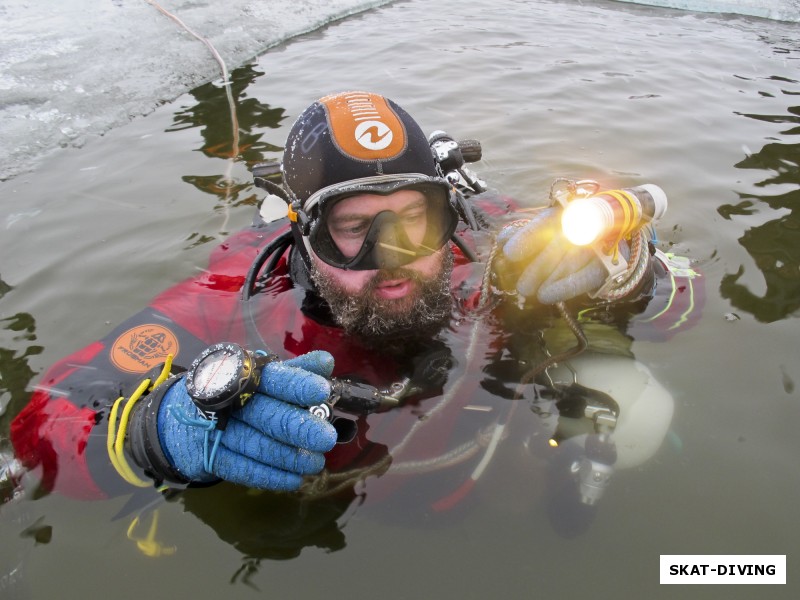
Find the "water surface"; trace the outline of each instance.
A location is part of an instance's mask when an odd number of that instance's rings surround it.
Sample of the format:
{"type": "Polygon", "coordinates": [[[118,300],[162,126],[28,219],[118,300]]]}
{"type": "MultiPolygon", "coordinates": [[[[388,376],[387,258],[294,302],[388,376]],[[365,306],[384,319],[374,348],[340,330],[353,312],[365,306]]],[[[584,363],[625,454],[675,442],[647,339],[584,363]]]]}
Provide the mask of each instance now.
{"type": "MultiPolygon", "coordinates": [[[[440,524],[412,506],[392,520],[368,503],[353,507],[340,522],[345,544],[336,551],[310,546],[290,561],[259,558],[222,539],[180,500],[160,505],[159,539],[176,553],[153,560],[142,555],[127,535],[131,517],[124,498],[85,504],[49,495],[12,506],[0,513],[0,572],[24,598],[81,598],[103,592],[121,599],[176,594],[198,598],[321,597],[453,598],[559,596],[563,597],[678,598],[675,589],[657,585],[660,554],[787,554],[788,586],[756,590],[762,598],[795,598],[798,567],[797,474],[800,361],[796,352],[800,301],[800,234],[794,208],[800,198],[800,124],[797,25],[746,17],[703,14],[609,2],[500,1],[492,4],[408,0],[356,16],[283,44],[232,72],[241,133],[234,162],[225,94],[218,83],[207,84],[77,149],[64,149],[34,172],[0,183],[0,334],[2,429],[25,402],[38,373],[64,355],[102,336],[162,290],[202,268],[211,249],[249,221],[261,195],[250,186],[249,165],[277,156],[292,120],[314,99],[331,91],[365,88],[388,94],[416,116],[426,130],[444,129],[459,137],[481,139],[485,158],[477,167],[486,180],[529,205],[542,204],[554,176],[589,177],[619,185],[653,182],[667,190],[671,207],[660,227],[662,246],[691,257],[703,275],[705,300],[700,323],[663,344],[634,340],[632,350],[674,396],[675,410],[668,437],[654,457],[638,468],[618,471],[589,528],[573,539],[561,535],[546,512],[541,465],[509,452],[491,464],[471,512],[455,524],[440,524]]],[[[692,589],[693,597],[751,598],[755,589],[729,586],[692,589]]]]}

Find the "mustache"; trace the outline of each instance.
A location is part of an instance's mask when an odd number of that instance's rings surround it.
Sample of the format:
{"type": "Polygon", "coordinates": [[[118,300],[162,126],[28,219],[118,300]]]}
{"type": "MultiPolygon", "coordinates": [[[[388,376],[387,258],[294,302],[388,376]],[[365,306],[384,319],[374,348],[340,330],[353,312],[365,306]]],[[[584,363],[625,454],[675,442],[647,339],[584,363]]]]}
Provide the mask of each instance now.
{"type": "Polygon", "coordinates": [[[322,299],[328,304],[333,320],[348,333],[357,335],[363,341],[376,340],[378,346],[387,336],[408,338],[429,335],[431,331],[437,330],[450,317],[452,306],[450,285],[453,262],[452,253],[446,253],[438,269],[429,276],[404,267],[380,270],[370,274],[370,278],[365,281],[359,292],[355,294],[346,290],[335,277],[312,266],[311,276],[322,299]],[[413,292],[401,299],[384,299],[376,290],[383,282],[402,279],[416,282],[413,292]]]}
{"type": "Polygon", "coordinates": [[[379,270],[366,284],[366,289],[370,291],[375,290],[383,282],[401,279],[408,279],[418,283],[422,283],[429,280],[417,272],[403,267],[393,269],[379,270]]]}

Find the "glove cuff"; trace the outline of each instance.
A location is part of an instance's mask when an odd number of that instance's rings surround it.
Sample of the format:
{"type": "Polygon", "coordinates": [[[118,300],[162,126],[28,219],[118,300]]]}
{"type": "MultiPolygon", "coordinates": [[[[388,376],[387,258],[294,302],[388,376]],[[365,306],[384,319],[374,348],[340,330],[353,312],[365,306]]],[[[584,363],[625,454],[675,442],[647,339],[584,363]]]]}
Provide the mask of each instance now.
{"type": "Polygon", "coordinates": [[[157,426],[157,421],[160,405],[167,391],[183,377],[182,373],[170,377],[155,389],[144,399],[138,405],[131,416],[127,443],[134,461],[151,477],[159,482],[167,481],[172,483],[187,484],[191,482],[174,468],[165,454],[160,444],[157,426]]]}

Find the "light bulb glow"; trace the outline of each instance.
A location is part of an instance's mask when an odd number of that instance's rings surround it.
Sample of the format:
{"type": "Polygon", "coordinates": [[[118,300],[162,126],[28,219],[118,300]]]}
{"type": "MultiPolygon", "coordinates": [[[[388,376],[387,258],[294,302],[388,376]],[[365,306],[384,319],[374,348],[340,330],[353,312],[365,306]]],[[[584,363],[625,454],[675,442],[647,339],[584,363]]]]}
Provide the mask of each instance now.
{"type": "Polygon", "coordinates": [[[614,223],[613,213],[605,202],[595,197],[583,198],[574,200],[567,205],[562,215],[562,230],[566,238],[572,243],[579,246],[585,246],[593,243],[603,234],[612,228],[614,223]]]}

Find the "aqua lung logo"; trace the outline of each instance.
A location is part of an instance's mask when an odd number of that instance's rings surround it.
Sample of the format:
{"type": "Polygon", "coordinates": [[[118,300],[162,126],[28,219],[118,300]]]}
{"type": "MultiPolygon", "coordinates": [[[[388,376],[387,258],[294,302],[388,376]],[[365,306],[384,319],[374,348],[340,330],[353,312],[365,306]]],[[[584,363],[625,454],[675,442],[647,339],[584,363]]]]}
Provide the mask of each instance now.
{"type": "Polygon", "coordinates": [[[393,134],[390,128],[384,122],[370,120],[359,124],[356,128],[355,133],[356,139],[360,145],[370,150],[381,150],[387,148],[391,143],[393,138],[393,134]]]}
{"type": "Polygon", "coordinates": [[[326,109],[330,130],[336,146],[345,154],[360,160],[389,160],[400,155],[406,149],[406,134],[404,125],[395,111],[382,96],[361,92],[351,92],[326,97],[320,100],[326,109]]]}

